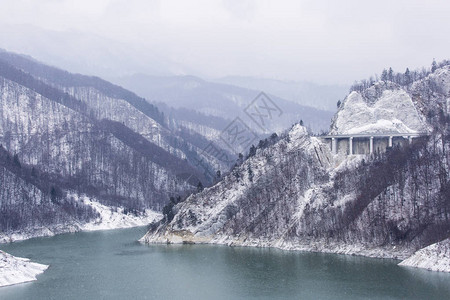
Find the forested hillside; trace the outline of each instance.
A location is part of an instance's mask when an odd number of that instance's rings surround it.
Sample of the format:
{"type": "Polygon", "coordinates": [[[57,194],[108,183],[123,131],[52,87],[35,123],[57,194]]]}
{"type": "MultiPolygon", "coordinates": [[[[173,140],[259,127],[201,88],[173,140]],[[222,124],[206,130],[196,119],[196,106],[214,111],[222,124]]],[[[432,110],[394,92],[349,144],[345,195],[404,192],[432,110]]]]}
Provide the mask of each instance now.
{"type": "Polygon", "coordinates": [[[184,196],[197,187],[200,181],[205,186],[213,182],[217,170],[226,170],[228,165],[203,151],[209,142],[206,138],[181,126],[168,126],[175,121],[168,118],[153,105],[131,92],[98,78],[69,73],[40,63],[30,58],[0,50],[0,140],[2,155],[2,194],[0,204],[2,216],[1,225],[3,231],[24,230],[28,228],[51,225],[60,225],[86,222],[97,216],[97,212],[66,195],[81,194],[112,207],[123,206],[127,211],[160,210],[173,196],[184,196]]]}

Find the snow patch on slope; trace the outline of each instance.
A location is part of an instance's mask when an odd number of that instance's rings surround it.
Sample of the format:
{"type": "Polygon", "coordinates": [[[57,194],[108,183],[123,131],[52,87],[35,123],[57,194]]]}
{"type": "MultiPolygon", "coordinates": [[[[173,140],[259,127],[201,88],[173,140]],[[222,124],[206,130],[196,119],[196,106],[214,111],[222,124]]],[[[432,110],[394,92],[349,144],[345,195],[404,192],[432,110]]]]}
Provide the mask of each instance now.
{"type": "Polygon", "coordinates": [[[80,229],[84,231],[105,230],[127,228],[142,226],[146,226],[152,222],[162,218],[161,214],[151,210],[147,209],[143,212],[136,215],[130,213],[126,214],[124,212],[124,208],[122,207],[114,208],[106,206],[87,197],[82,198],[83,203],[92,207],[100,214],[99,218],[92,222],[81,225],[80,229]]]}
{"type": "Polygon", "coordinates": [[[124,213],[124,207],[110,207],[102,204],[86,196],[79,196],[75,194],[70,194],[69,197],[72,197],[85,204],[92,207],[101,215],[96,219],[88,223],[84,223],[54,224],[56,225],[45,227],[31,228],[26,231],[7,233],[0,233],[0,243],[6,243],[26,240],[31,238],[47,236],[46,237],[64,233],[70,233],[82,231],[109,230],[145,226],[162,218],[162,214],[149,209],[139,213],[137,215],[130,213],[124,213]]]}
{"type": "Polygon", "coordinates": [[[405,266],[412,267],[421,268],[433,271],[450,272],[450,238],[445,240],[428,246],[419,250],[410,257],[398,264],[401,266],[405,266]]]}
{"type": "Polygon", "coordinates": [[[30,262],[29,259],[23,258],[15,257],[0,250],[0,287],[22,283],[36,280],[36,276],[44,272],[49,266],[46,265],[30,262]]]}

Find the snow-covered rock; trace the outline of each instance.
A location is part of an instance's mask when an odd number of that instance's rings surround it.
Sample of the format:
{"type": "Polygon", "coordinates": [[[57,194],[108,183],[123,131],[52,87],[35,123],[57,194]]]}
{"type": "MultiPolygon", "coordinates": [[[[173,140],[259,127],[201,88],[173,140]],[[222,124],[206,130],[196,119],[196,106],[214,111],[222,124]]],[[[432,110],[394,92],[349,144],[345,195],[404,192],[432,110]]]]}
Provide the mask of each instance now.
{"type": "Polygon", "coordinates": [[[373,102],[367,100],[361,93],[354,91],[345,99],[335,118],[331,133],[334,134],[351,134],[374,133],[418,133],[426,131],[426,127],[421,117],[417,111],[410,95],[402,89],[398,88],[393,90],[384,90],[381,95],[373,102]]]}
{"type": "Polygon", "coordinates": [[[421,268],[433,271],[450,272],[450,237],[440,242],[435,243],[417,251],[410,257],[402,261],[399,265],[402,266],[421,268]]]}
{"type": "Polygon", "coordinates": [[[15,257],[0,250],[0,287],[22,283],[37,280],[36,276],[44,272],[48,267],[47,265],[40,264],[28,261],[30,259],[15,257]]]}

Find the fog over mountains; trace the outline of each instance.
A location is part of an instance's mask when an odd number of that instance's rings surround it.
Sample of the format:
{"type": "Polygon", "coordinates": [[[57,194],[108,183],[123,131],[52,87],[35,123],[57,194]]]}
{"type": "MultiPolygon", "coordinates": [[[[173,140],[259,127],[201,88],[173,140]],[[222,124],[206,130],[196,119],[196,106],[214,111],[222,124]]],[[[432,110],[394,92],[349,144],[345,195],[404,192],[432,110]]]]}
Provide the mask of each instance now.
{"type": "Polygon", "coordinates": [[[309,106],[324,110],[335,111],[337,101],[342,100],[348,91],[349,86],[343,85],[332,85],[318,84],[306,81],[286,81],[272,79],[238,76],[228,76],[214,80],[217,82],[229,84],[256,90],[262,90],[273,95],[276,95],[282,98],[304,106],[309,106]]]}
{"type": "MultiPolygon", "coordinates": [[[[143,96],[152,101],[160,102],[166,105],[176,108],[187,108],[201,113],[205,115],[211,115],[224,119],[231,120],[237,117],[246,118],[244,110],[264,89],[252,89],[230,84],[207,81],[194,76],[168,76],[164,77],[138,74],[133,76],[123,77],[113,81],[143,96]]],[[[303,120],[304,124],[316,132],[325,131],[328,129],[330,120],[333,114],[331,110],[317,109],[315,105],[308,106],[284,99],[276,95],[266,91],[273,102],[279,107],[283,115],[279,118],[273,118],[267,128],[266,133],[275,132],[280,132],[293,123],[303,120]]],[[[247,123],[254,131],[260,131],[262,130],[250,122],[247,123]]]]}
{"type": "Polygon", "coordinates": [[[49,30],[26,24],[20,25],[2,24],[0,31],[0,42],[1,48],[29,55],[48,64],[76,73],[99,76],[106,79],[113,77],[142,72],[157,75],[170,75],[189,72],[188,68],[156,53],[151,49],[141,45],[135,46],[91,33],[69,30],[65,31],[49,30]]]}

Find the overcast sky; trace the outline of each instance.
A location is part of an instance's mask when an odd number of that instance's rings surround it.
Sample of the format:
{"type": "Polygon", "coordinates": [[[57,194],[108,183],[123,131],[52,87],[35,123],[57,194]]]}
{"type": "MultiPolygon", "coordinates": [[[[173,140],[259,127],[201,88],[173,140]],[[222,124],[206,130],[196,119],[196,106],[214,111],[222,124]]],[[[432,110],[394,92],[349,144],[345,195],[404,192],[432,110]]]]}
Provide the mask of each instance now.
{"type": "MultiPolygon", "coordinates": [[[[389,0],[367,1],[355,0],[341,1],[225,0],[41,0],[0,0],[0,21],[3,25],[15,25],[26,24],[50,30],[93,34],[124,43],[135,48],[149,49],[157,56],[185,66],[179,72],[191,72],[201,76],[218,77],[229,75],[243,75],[295,80],[307,80],[326,83],[349,83],[376,73],[386,65],[402,71],[408,66],[413,68],[430,65],[433,58],[440,60],[450,58],[450,1],[424,0],[397,1],[389,0]]],[[[23,44],[17,50],[33,55],[33,45],[19,49],[23,44]]],[[[0,47],[9,49],[8,41],[4,38],[0,47]]],[[[54,40],[55,45],[62,41],[54,40]]]]}

